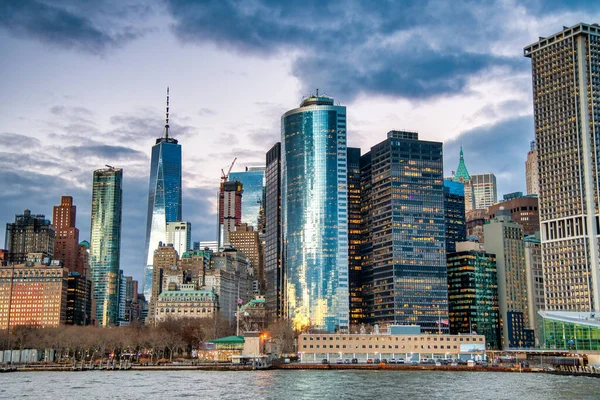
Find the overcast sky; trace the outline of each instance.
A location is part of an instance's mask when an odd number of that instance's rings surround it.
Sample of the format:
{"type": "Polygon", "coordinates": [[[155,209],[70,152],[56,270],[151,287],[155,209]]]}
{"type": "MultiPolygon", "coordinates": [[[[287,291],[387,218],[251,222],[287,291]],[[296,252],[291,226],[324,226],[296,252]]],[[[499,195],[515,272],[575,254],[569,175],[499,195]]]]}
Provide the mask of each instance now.
{"type": "Polygon", "coordinates": [[[600,1],[338,1],[214,1],[170,0],[151,3],[143,0],[87,1],[3,0],[0,4],[0,91],[3,97],[0,113],[0,222],[10,222],[26,208],[50,217],[62,194],[74,196],[81,241],[89,238],[92,172],[106,164],[125,168],[121,269],[140,280],[143,274],[150,149],[163,132],[165,89],[171,87],[171,133],[183,148],[183,218],[192,222],[193,241],[216,240],[216,196],[221,170],[238,158],[234,171],[249,165],[264,164],[265,153],[280,137],[280,116],[318,88],[347,108],[349,146],[361,147],[363,154],[394,128],[418,131],[421,139],[444,141],[446,175],[456,168],[461,142],[470,174],[492,172],[498,177],[499,194],[525,190],[524,163],[533,133],[530,60],[523,57],[523,47],[579,22],[600,23],[600,1]]]}

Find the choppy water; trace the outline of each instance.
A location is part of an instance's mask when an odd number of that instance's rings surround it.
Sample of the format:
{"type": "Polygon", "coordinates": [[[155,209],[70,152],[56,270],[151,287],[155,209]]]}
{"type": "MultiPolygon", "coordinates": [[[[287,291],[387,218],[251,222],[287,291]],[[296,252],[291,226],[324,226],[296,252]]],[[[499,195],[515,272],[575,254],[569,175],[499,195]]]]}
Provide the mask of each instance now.
{"type": "Polygon", "coordinates": [[[216,399],[379,399],[518,399],[523,400],[546,399],[600,399],[600,380],[596,378],[557,376],[542,374],[426,371],[342,371],[276,370],[272,371],[241,371],[233,372],[193,371],[98,371],[76,372],[41,372],[0,374],[0,399],[7,399],[122,399],[160,399],[183,398],[216,399]]]}

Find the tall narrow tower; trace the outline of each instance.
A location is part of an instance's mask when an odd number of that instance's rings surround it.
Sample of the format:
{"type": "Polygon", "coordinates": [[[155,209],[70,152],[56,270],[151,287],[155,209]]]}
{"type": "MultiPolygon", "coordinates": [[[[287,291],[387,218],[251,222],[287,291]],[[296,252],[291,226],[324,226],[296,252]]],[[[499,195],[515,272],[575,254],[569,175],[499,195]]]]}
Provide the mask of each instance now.
{"type": "Polygon", "coordinates": [[[600,159],[600,73],[600,26],[580,23],[540,40],[524,49],[524,56],[531,58],[535,128],[539,167],[539,210],[544,280],[546,295],[546,309],[550,311],[600,311],[600,254],[598,242],[599,226],[599,197],[598,174],[600,159]]]}
{"type": "Polygon", "coordinates": [[[53,213],[53,224],[56,230],[53,259],[62,261],[65,268],[72,272],[77,272],[83,275],[84,271],[78,269],[79,245],[79,229],[75,227],[76,221],[76,206],[73,205],[73,200],[71,196],[62,196],[60,206],[54,206],[53,213]]]}
{"type": "Polygon", "coordinates": [[[170,132],[169,119],[169,89],[167,88],[166,118],[163,137],[157,139],[152,151],[150,170],[149,190],[147,216],[145,257],[146,265],[144,283],[144,295],[147,301],[151,301],[152,293],[152,277],[154,252],[158,247],[160,242],[167,243],[167,222],[181,221],[182,213],[182,170],[181,165],[182,161],[181,148],[176,139],[169,137],[170,132]]]}

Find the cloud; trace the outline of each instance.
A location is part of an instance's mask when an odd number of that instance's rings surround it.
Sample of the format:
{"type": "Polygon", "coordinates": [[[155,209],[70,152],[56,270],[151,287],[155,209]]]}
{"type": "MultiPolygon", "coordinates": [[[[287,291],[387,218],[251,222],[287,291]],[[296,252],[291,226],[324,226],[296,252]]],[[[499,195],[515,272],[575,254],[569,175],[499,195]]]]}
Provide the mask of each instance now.
{"type": "Polygon", "coordinates": [[[217,114],[217,111],[207,108],[202,108],[196,113],[200,116],[212,116],[217,114]]]}
{"type": "Polygon", "coordinates": [[[77,158],[83,157],[92,158],[90,157],[108,160],[106,161],[125,159],[129,160],[136,159],[148,160],[145,154],[139,151],[123,146],[118,146],[104,145],[98,144],[100,145],[82,146],[71,146],[64,148],[65,151],[70,153],[77,158]]]}
{"type": "Polygon", "coordinates": [[[8,0],[0,2],[0,26],[14,36],[37,40],[53,46],[95,54],[104,54],[108,49],[120,46],[142,35],[144,30],[134,27],[132,23],[123,23],[123,18],[136,11],[140,12],[142,9],[126,2],[111,1],[100,3],[94,2],[90,3],[65,1],[49,2],[38,0],[8,0]]]}
{"type": "MultiPolygon", "coordinates": [[[[155,111],[146,109],[137,111],[135,114],[127,113],[117,115],[110,117],[110,122],[117,127],[108,134],[115,139],[121,141],[137,141],[141,139],[150,139],[160,137],[164,134],[164,128],[165,121],[161,114],[155,111]]],[[[183,137],[189,138],[197,134],[196,130],[193,126],[180,124],[171,118],[169,122],[169,129],[170,137],[178,138],[183,137]]]]}
{"type": "Polygon", "coordinates": [[[498,191],[498,197],[502,198],[502,194],[519,191],[525,192],[525,162],[530,141],[534,138],[533,118],[529,115],[505,120],[496,124],[484,126],[467,131],[455,138],[444,143],[444,154],[445,176],[450,176],[452,171],[458,167],[460,146],[462,145],[466,167],[470,174],[494,173],[497,179],[498,191]]]}

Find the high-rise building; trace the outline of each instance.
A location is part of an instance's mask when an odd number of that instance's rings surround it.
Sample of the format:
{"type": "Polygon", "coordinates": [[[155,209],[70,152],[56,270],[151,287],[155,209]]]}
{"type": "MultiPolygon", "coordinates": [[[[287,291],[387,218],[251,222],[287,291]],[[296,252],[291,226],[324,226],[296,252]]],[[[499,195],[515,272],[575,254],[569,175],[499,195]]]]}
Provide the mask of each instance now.
{"type": "Polygon", "coordinates": [[[242,195],[244,191],[242,183],[238,181],[223,181],[220,185],[218,208],[218,249],[221,250],[230,246],[229,233],[235,231],[236,227],[241,224],[242,216],[242,195]]]}
{"type": "Polygon", "coordinates": [[[158,297],[163,290],[163,279],[164,271],[173,267],[177,268],[179,257],[176,251],[172,245],[168,245],[160,242],[157,248],[154,252],[152,264],[154,266],[151,285],[152,290],[151,297],[149,304],[149,315],[150,319],[153,319],[158,297]]]}
{"type": "Polygon", "coordinates": [[[513,221],[523,226],[524,230],[524,235],[531,235],[538,231],[539,231],[539,223],[538,200],[537,196],[528,196],[530,195],[518,197],[492,205],[486,209],[486,220],[493,220],[497,211],[502,209],[510,212],[513,221]]]}
{"type": "Polygon", "coordinates": [[[66,322],[67,308],[68,272],[59,262],[53,263],[48,259],[42,263],[32,261],[0,267],[0,330],[4,330],[21,325],[27,325],[41,328],[56,327],[66,322]]]}
{"type": "Polygon", "coordinates": [[[525,260],[525,250],[523,238],[523,227],[511,220],[509,210],[499,210],[493,220],[484,225],[485,247],[488,252],[496,255],[500,319],[503,329],[502,333],[503,349],[518,347],[523,347],[522,341],[522,329],[533,328],[529,320],[527,284],[527,274],[525,260]],[[512,326],[516,330],[510,330],[512,326]]]}
{"type": "Polygon", "coordinates": [[[600,312],[600,251],[598,242],[599,222],[598,214],[600,193],[597,170],[600,161],[598,127],[600,123],[600,75],[600,27],[596,24],[590,25],[581,23],[539,40],[524,49],[524,56],[531,58],[535,128],[535,139],[537,146],[539,181],[539,204],[542,256],[546,297],[546,311],[600,312]]]}
{"type": "Polygon", "coordinates": [[[206,285],[203,281],[204,275],[204,271],[212,267],[212,257],[214,253],[211,249],[207,250],[193,250],[182,254],[178,264],[183,272],[184,276],[184,283],[196,283],[201,288],[206,285]]]}
{"type": "Polygon", "coordinates": [[[7,250],[6,261],[8,264],[17,263],[25,263],[28,253],[41,253],[50,260],[54,252],[55,230],[50,221],[45,218],[45,215],[35,215],[31,214],[30,210],[26,209],[23,214],[15,215],[15,223],[6,223],[5,248],[7,250]]]}
{"type": "Polygon", "coordinates": [[[53,213],[53,223],[55,230],[55,237],[53,258],[62,262],[64,267],[71,271],[83,274],[83,272],[77,269],[80,264],[78,261],[79,255],[79,229],[75,227],[76,221],[76,206],[74,206],[72,197],[68,196],[62,196],[60,206],[54,206],[53,213]]]}
{"type": "Polygon", "coordinates": [[[497,191],[496,178],[493,173],[487,173],[483,174],[477,174],[471,175],[470,185],[473,197],[473,203],[474,209],[485,209],[497,203],[497,191]]]}
{"type": "Polygon", "coordinates": [[[166,244],[172,244],[174,248],[177,252],[179,256],[191,249],[191,222],[177,221],[175,222],[167,222],[167,228],[166,235],[167,233],[166,244]]]}
{"type": "Polygon", "coordinates": [[[96,311],[92,309],[92,282],[84,276],[75,271],[73,271],[68,273],[68,285],[67,300],[66,319],[65,323],[69,325],[90,325],[92,318],[92,313],[96,311]]]}
{"type": "Polygon", "coordinates": [[[276,143],[266,154],[265,189],[265,298],[267,311],[273,318],[280,318],[285,316],[284,309],[284,296],[285,284],[283,263],[281,251],[282,247],[281,236],[281,143],[276,143]]]}
{"type": "Polygon", "coordinates": [[[539,328],[541,319],[537,311],[545,310],[545,298],[542,263],[540,235],[539,231],[524,238],[525,252],[525,260],[527,275],[528,308],[530,325],[535,329],[535,333],[536,345],[539,345],[539,328]]]}
{"type": "Polygon", "coordinates": [[[481,244],[473,242],[458,242],[456,246],[456,252],[449,253],[447,257],[450,334],[474,334],[485,335],[487,344],[489,349],[499,349],[501,344],[500,339],[500,327],[496,263],[495,254],[486,253],[482,248],[481,244]]]}
{"type": "Polygon", "coordinates": [[[160,242],[167,243],[167,222],[182,221],[182,164],[181,147],[176,139],[170,137],[169,116],[169,92],[167,88],[167,97],[166,120],[164,131],[164,136],[157,139],[152,149],[150,172],[147,216],[146,233],[146,264],[144,286],[144,293],[147,301],[151,301],[152,289],[152,275],[153,267],[152,263],[154,251],[158,246],[160,242]]]}
{"type": "Polygon", "coordinates": [[[241,207],[241,222],[253,227],[257,231],[261,231],[262,220],[264,219],[264,209],[263,204],[265,184],[265,167],[254,166],[256,167],[246,167],[245,172],[231,172],[228,177],[228,180],[241,182],[243,186],[243,193],[241,207]]]}
{"type": "Polygon", "coordinates": [[[527,195],[539,195],[539,185],[538,162],[538,154],[536,142],[532,140],[530,150],[527,155],[527,159],[525,163],[526,171],[526,185],[527,195]]]}
{"type": "Polygon", "coordinates": [[[349,325],[348,276],[348,229],[346,127],[346,107],[334,105],[334,100],[328,97],[311,95],[303,100],[298,108],[286,112],[281,119],[282,131],[281,160],[282,170],[282,235],[286,285],[285,292],[286,296],[285,305],[287,314],[297,328],[308,326],[331,332],[336,330],[345,331],[349,325]]]}
{"type": "Polygon", "coordinates": [[[264,268],[263,249],[259,234],[252,226],[248,226],[246,223],[242,223],[237,227],[236,231],[229,233],[229,237],[232,248],[242,252],[248,259],[253,270],[254,279],[256,282],[256,288],[255,292],[263,292],[264,288],[264,268]]]}
{"type": "Polygon", "coordinates": [[[361,205],[361,181],[360,160],[361,152],[360,148],[349,148],[347,150],[347,162],[348,166],[347,173],[348,211],[348,256],[350,325],[355,326],[361,324],[365,317],[365,305],[363,297],[363,284],[361,248],[363,236],[362,228],[361,205]]]}
{"type": "Polygon", "coordinates": [[[80,242],[78,246],[78,254],[76,271],[78,271],[83,277],[89,278],[90,276],[89,254],[90,244],[88,241],[84,240],[85,241],[80,242]]]}
{"type": "Polygon", "coordinates": [[[364,216],[367,246],[363,247],[363,269],[365,273],[365,298],[367,305],[367,321],[372,323],[409,324],[419,325],[424,332],[448,332],[448,299],[446,270],[443,165],[442,143],[420,140],[416,132],[390,131],[387,139],[371,148],[370,152],[361,157],[361,169],[364,193],[363,202],[370,205],[362,210],[368,214],[364,216]]]}
{"type": "Polygon", "coordinates": [[[464,183],[444,179],[444,203],[445,221],[446,243],[446,252],[449,253],[456,251],[456,243],[466,241],[466,228],[464,183]]]}
{"type": "Polygon", "coordinates": [[[460,152],[459,164],[452,178],[453,181],[463,183],[464,187],[465,207],[465,211],[468,212],[476,208],[474,207],[473,196],[471,182],[471,177],[467,169],[465,164],[463,150],[461,145],[460,152]]]}
{"type": "Polygon", "coordinates": [[[484,232],[483,227],[487,221],[486,218],[486,210],[476,209],[466,212],[466,219],[467,237],[477,237],[479,243],[484,243],[484,232]]]}
{"type": "Polygon", "coordinates": [[[207,248],[214,252],[217,252],[218,250],[218,242],[216,241],[200,241],[202,242],[198,242],[198,248],[193,250],[203,250],[207,248]]]}
{"type": "Polygon", "coordinates": [[[91,237],[89,261],[96,305],[95,316],[97,323],[101,326],[115,325],[118,321],[119,301],[119,276],[122,209],[122,189],[123,171],[119,168],[110,167],[94,171],[91,213],[91,237]]]}

